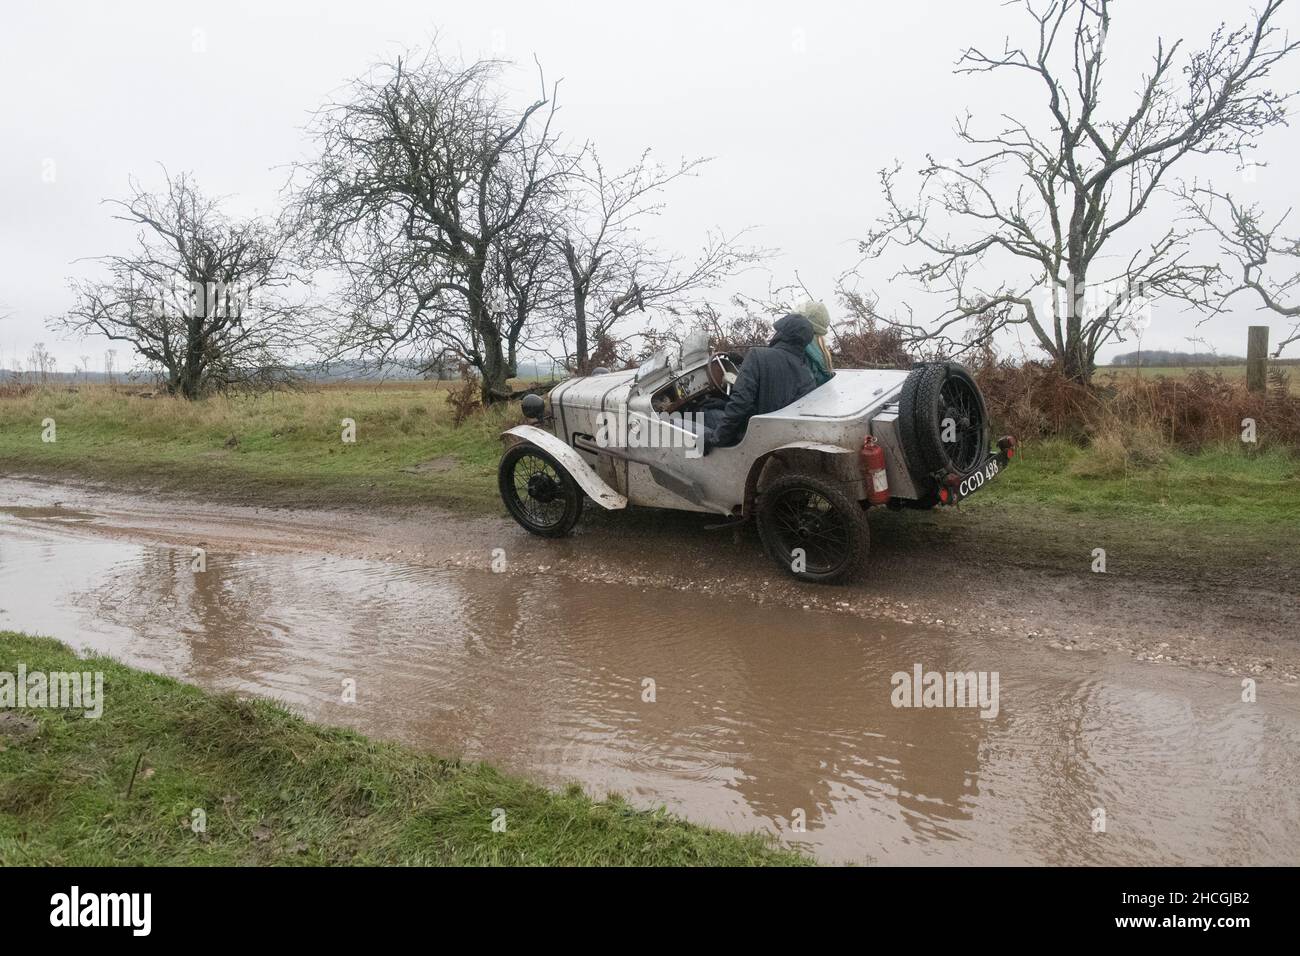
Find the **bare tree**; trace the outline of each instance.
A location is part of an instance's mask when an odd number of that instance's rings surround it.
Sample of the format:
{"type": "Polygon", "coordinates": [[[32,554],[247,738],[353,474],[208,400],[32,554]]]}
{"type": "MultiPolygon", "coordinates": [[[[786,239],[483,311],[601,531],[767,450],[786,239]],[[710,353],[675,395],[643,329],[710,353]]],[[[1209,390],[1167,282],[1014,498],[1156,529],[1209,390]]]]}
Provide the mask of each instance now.
{"type": "Polygon", "coordinates": [[[571,362],[580,373],[590,369],[592,344],[613,337],[616,324],[627,315],[654,307],[691,311],[698,293],[711,288],[742,269],[763,259],[766,252],[741,246],[738,237],[715,232],[707,236],[702,252],[693,260],[658,252],[641,232],[641,226],[664,210],[661,193],[672,182],[695,173],[707,159],[682,160],[678,165],[666,167],[652,161],[647,149],[632,166],[621,172],[609,174],[595,150],[589,147],[581,154],[579,188],[561,226],[559,243],[566,271],[572,310],[563,312],[559,332],[566,343],[571,333],[574,344],[571,362]]]}
{"type": "Polygon", "coordinates": [[[1273,357],[1280,357],[1286,347],[1300,339],[1300,237],[1284,237],[1280,232],[1291,211],[1287,211],[1270,223],[1258,204],[1241,204],[1229,193],[1216,191],[1212,186],[1192,186],[1182,188],[1181,196],[1194,218],[1218,238],[1221,253],[1235,263],[1237,274],[1225,274],[1224,287],[1219,290],[1214,306],[1215,313],[1226,308],[1228,301],[1241,292],[1253,292],[1263,308],[1296,322],[1277,344],[1273,357]],[[1290,265],[1278,266],[1279,260],[1290,265]]]}
{"type": "MultiPolygon", "coordinates": [[[[165,174],[165,190],[154,195],[132,180],[129,199],[109,201],[120,211],[114,218],[139,226],[134,252],[97,259],[108,266],[108,279],[71,279],[75,303],[68,312],[50,321],[51,327],[83,336],[96,333],[129,344],[144,361],[164,377],[168,391],[191,400],[210,390],[280,381],[289,375],[284,358],[302,342],[300,323],[307,306],[290,295],[301,283],[285,253],[289,233],[278,224],[257,219],[231,220],[222,213],[217,202],[203,197],[189,176],[165,174]]],[[[106,360],[106,372],[111,380],[112,370],[106,360]]]]}
{"type": "Polygon", "coordinates": [[[29,353],[29,372],[33,383],[46,384],[53,378],[57,368],[57,360],[48,350],[43,343],[38,342],[33,345],[29,353]]]}
{"type": "Polygon", "coordinates": [[[322,155],[303,169],[308,179],[297,204],[320,261],[344,270],[346,311],[339,348],[382,363],[403,352],[426,360],[448,348],[479,372],[483,401],[508,399],[517,349],[530,326],[510,304],[510,281],[519,281],[537,247],[529,216],[562,194],[572,163],[560,154],[551,126],[555,110],[555,87],[547,88],[539,67],[540,95],[523,109],[510,108],[499,89],[503,62],[491,60],[462,64],[429,52],[417,60],[399,59],[354,82],[347,100],[319,112],[313,129],[322,155]]]}
{"type": "Polygon", "coordinates": [[[1085,383],[1090,379],[1098,349],[1111,338],[1122,338],[1124,326],[1153,299],[1166,295],[1207,307],[1218,267],[1189,262],[1188,229],[1174,225],[1148,245],[1121,246],[1119,236],[1163,189],[1170,170],[1191,154],[1228,154],[1240,158],[1266,129],[1284,122],[1287,94],[1266,87],[1272,68],[1297,47],[1272,24],[1282,0],[1269,0],[1246,27],[1216,29],[1203,49],[1181,56],[1182,40],[1167,45],[1159,39],[1134,101],[1116,115],[1103,113],[1102,83],[1111,16],[1109,0],[1026,2],[1036,41],[1022,48],[1007,40],[1001,52],[990,54],[972,46],[958,58],[957,74],[1007,72],[1022,75],[1040,89],[1046,106],[1046,132],[1010,116],[995,134],[977,133],[968,113],[955,130],[968,157],[941,161],[928,156],[915,199],[901,196],[897,168],[880,173],[887,211],[860,246],[865,257],[874,259],[896,244],[920,254],[921,261],[903,268],[900,273],[945,296],[947,306],[930,327],[901,321],[909,339],[936,338],[954,353],[979,345],[1006,327],[1025,325],[1066,376],[1085,383]]]}
{"type": "Polygon", "coordinates": [[[669,323],[660,328],[651,328],[642,333],[642,349],[639,357],[642,361],[664,347],[681,347],[689,333],[702,329],[707,334],[710,350],[742,354],[752,347],[766,344],[772,337],[772,318],[776,313],[757,300],[737,294],[729,298],[725,307],[713,302],[703,302],[689,310],[689,324],[669,323]]]}

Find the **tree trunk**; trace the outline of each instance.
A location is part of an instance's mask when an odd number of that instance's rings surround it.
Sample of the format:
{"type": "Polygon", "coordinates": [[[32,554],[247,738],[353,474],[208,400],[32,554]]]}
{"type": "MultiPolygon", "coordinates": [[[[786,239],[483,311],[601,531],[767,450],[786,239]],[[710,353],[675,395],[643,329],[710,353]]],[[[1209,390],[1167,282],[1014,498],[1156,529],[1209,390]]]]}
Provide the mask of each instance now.
{"type": "Polygon", "coordinates": [[[188,401],[196,400],[200,394],[200,384],[199,377],[188,363],[179,369],[173,380],[173,384],[170,390],[188,401]]]}
{"type": "MultiPolygon", "coordinates": [[[[500,349],[500,343],[498,338],[494,349],[485,348],[483,367],[481,371],[481,398],[484,405],[488,405],[509,400],[508,371],[500,349]]],[[[486,346],[486,335],[484,339],[486,346]]]]}
{"type": "Polygon", "coordinates": [[[169,369],[169,392],[190,401],[198,399],[202,386],[202,368],[200,362],[200,344],[195,342],[192,333],[184,344],[183,352],[176,357],[174,368],[169,369]]]}
{"type": "Polygon", "coordinates": [[[479,314],[474,319],[479,330],[482,356],[481,375],[481,399],[484,405],[490,405],[508,399],[509,391],[507,384],[509,372],[502,350],[502,343],[499,331],[485,310],[478,309],[479,314]]]}
{"type": "Polygon", "coordinates": [[[575,371],[579,374],[586,374],[589,363],[589,347],[586,310],[586,303],[588,288],[588,278],[580,266],[575,247],[567,238],[563,246],[572,284],[574,309],[575,345],[574,359],[576,366],[575,371]]]}
{"type": "Polygon", "coordinates": [[[1068,380],[1084,385],[1090,384],[1093,367],[1093,358],[1085,338],[1086,295],[1087,289],[1086,274],[1080,274],[1070,276],[1070,284],[1067,290],[1067,304],[1065,350],[1062,365],[1062,372],[1068,380]]]}
{"type": "Polygon", "coordinates": [[[1093,367],[1092,361],[1084,355],[1086,351],[1081,342],[1071,344],[1067,343],[1067,351],[1062,367],[1062,372],[1068,380],[1084,385],[1090,384],[1093,367]]]}
{"type": "Polygon", "coordinates": [[[576,372],[581,375],[586,375],[590,363],[588,334],[585,307],[585,294],[580,294],[575,289],[574,304],[575,342],[575,350],[576,372]]]}
{"type": "MultiPolygon", "coordinates": [[[[483,276],[481,268],[470,274],[469,282],[471,321],[479,332],[482,357],[481,374],[481,400],[485,406],[510,399],[508,386],[509,370],[503,351],[502,336],[486,304],[483,276]]],[[[479,256],[478,261],[485,262],[485,257],[479,256]]]]}
{"type": "Polygon", "coordinates": [[[195,293],[194,314],[190,315],[186,323],[186,332],[183,355],[181,356],[178,377],[179,391],[182,397],[189,401],[197,400],[203,387],[202,375],[203,371],[202,356],[205,349],[204,332],[209,314],[208,310],[210,304],[208,296],[209,283],[205,280],[192,280],[191,286],[199,291],[195,293]]]}

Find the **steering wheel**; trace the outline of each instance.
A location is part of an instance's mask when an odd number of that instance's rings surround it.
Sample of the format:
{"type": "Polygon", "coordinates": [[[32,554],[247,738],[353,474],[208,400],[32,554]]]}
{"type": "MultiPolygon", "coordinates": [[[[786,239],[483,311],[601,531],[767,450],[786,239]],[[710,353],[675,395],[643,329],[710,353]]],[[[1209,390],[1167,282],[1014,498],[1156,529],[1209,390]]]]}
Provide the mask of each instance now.
{"type": "Polygon", "coordinates": [[[729,397],[738,375],[738,369],[732,360],[724,353],[717,352],[711,354],[706,367],[706,374],[710,385],[714,391],[724,397],[729,397]]]}

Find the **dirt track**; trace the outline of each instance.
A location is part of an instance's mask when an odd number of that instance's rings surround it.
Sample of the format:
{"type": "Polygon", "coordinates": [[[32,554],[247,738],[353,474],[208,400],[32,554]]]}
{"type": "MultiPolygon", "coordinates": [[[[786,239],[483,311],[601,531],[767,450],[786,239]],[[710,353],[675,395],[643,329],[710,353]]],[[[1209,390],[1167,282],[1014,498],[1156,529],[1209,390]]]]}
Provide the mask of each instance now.
{"type": "Polygon", "coordinates": [[[84,511],[97,516],[84,526],[91,533],[235,550],[309,552],[446,567],[491,568],[495,549],[501,549],[507,572],[692,592],[728,600],[817,609],[998,636],[1060,650],[1112,650],[1150,661],[1181,663],[1224,673],[1262,675],[1290,682],[1300,680],[1300,581],[1295,568],[1228,563],[1221,555],[1170,554],[1168,562],[1125,562],[1122,554],[1112,554],[1107,574],[1091,572],[1091,546],[1107,543],[1102,529],[1034,523],[1036,515],[1025,515],[1019,527],[971,529],[968,512],[881,513],[872,520],[873,552],[867,581],[835,588],[805,585],[783,576],[763,553],[752,526],[707,530],[708,517],[638,509],[608,514],[589,504],[575,536],[559,542],[533,538],[506,518],[469,516],[423,508],[368,508],[356,511],[229,506],[37,479],[5,479],[0,507],[84,511]]]}

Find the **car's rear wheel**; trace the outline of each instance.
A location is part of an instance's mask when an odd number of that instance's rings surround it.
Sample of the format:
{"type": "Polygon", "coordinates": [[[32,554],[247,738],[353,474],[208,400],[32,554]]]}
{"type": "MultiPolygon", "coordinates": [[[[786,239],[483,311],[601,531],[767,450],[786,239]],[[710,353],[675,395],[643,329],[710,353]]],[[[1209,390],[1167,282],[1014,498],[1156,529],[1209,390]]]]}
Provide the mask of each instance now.
{"type": "Polygon", "coordinates": [[[546,537],[563,537],[571,531],[581,516],[583,495],[575,480],[552,455],[532,444],[522,443],[509,448],[501,459],[498,475],[499,493],[509,512],[520,525],[533,534],[546,537]]]}
{"type": "Polygon", "coordinates": [[[760,494],[756,510],[759,533],[767,552],[781,567],[801,580],[818,583],[832,583],[856,576],[864,568],[869,550],[870,536],[865,510],[836,486],[814,476],[793,474],[780,477],[760,494]]]}

